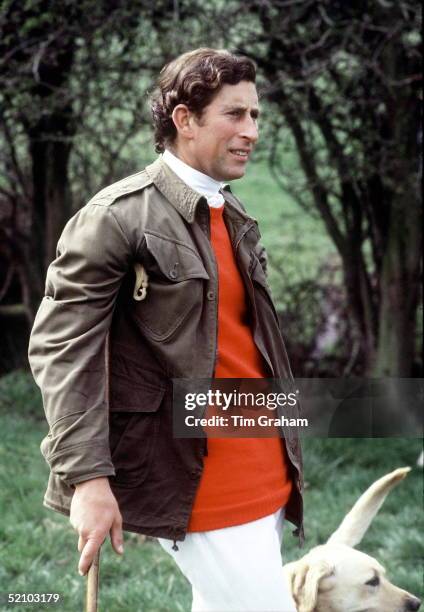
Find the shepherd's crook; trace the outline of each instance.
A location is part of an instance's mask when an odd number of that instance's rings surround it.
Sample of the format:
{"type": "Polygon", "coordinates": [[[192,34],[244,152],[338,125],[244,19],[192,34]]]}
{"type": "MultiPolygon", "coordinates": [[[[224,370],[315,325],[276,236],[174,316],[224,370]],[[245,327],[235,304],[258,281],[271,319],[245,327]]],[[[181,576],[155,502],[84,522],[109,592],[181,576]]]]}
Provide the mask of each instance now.
{"type": "Polygon", "coordinates": [[[100,548],[99,548],[88,571],[87,578],[86,603],[86,612],[98,612],[98,603],[99,581],[100,553],[100,548]]]}

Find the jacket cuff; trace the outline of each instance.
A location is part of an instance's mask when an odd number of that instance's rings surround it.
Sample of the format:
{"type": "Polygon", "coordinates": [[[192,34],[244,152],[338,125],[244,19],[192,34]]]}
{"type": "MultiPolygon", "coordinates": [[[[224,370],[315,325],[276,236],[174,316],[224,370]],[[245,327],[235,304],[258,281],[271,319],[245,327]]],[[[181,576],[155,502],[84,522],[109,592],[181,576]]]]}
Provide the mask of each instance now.
{"type": "Polygon", "coordinates": [[[115,475],[115,470],[110,455],[110,451],[108,440],[103,439],[99,440],[93,440],[76,444],[51,454],[43,452],[46,460],[50,467],[51,471],[61,478],[68,486],[94,478],[102,476],[111,476],[115,475]]]}
{"type": "Polygon", "coordinates": [[[115,475],[115,471],[109,471],[111,470],[103,472],[99,473],[100,472],[94,472],[90,474],[85,474],[84,476],[76,477],[71,479],[67,478],[63,480],[65,483],[75,489],[75,485],[86,481],[96,479],[94,478],[113,476],[115,475]]]}

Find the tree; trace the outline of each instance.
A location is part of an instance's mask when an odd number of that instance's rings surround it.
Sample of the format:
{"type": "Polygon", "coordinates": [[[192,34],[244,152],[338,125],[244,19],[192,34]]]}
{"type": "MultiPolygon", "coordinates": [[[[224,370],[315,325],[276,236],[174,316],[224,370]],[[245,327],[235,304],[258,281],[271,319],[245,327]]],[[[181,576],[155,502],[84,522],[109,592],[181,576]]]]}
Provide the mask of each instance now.
{"type": "Polygon", "coordinates": [[[270,163],[278,174],[282,185],[291,192],[308,212],[319,214],[340,255],[351,317],[368,371],[375,375],[410,376],[414,358],[417,308],[420,297],[420,274],[422,245],[419,154],[421,133],[420,122],[421,97],[419,85],[421,72],[420,35],[421,10],[419,2],[380,0],[373,2],[348,3],[322,0],[263,2],[251,0],[247,3],[248,10],[259,19],[263,33],[240,45],[240,50],[254,57],[267,79],[267,96],[278,112],[274,139],[279,139],[279,128],[284,124],[289,127],[298,153],[299,163],[306,181],[301,184],[286,176],[278,158],[278,142],[271,145],[270,163]]]}
{"type": "Polygon", "coordinates": [[[145,98],[154,77],[165,62],[187,49],[203,45],[238,50],[254,58],[259,66],[259,82],[273,111],[268,146],[270,164],[282,187],[291,192],[307,213],[320,216],[341,257],[351,322],[362,359],[373,374],[410,375],[413,360],[421,258],[421,216],[418,163],[420,142],[420,6],[415,0],[348,3],[331,0],[214,0],[205,5],[196,0],[163,0],[153,3],[141,0],[63,2],[56,6],[44,0],[4,1],[0,15],[0,204],[1,208],[0,295],[12,290],[23,299],[29,323],[41,299],[46,267],[53,257],[58,236],[67,218],[100,186],[141,166],[143,149],[149,137],[149,118],[145,98]],[[281,134],[291,133],[291,146],[297,151],[299,172],[290,175],[281,163],[281,134]]]}
{"type": "MultiPolygon", "coordinates": [[[[44,280],[47,267],[54,257],[58,238],[73,210],[72,171],[86,167],[86,159],[69,166],[80,129],[85,129],[85,145],[92,155],[89,167],[101,160],[103,168],[100,177],[112,174],[121,148],[146,120],[146,114],[139,111],[138,100],[146,83],[141,84],[133,77],[144,68],[148,75],[148,66],[143,63],[141,54],[144,48],[140,42],[142,14],[149,15],[150,6],[144,1],[114,3],[86,0],[76,3],[71,0],[56,4],[41,0],[20,3],[11,0],[3,3],[0,24],[0,79],[1,91],[0,138],[5,146],[0,161],[3,170],[0,184],[3,224],[2,236],[7,243],[9,269],[18,272],[27,319],[31,323],[44,291],[44,280]],[[117,136],[112,143],[108,129],[112,125],[117,136]],[[99,136],[104,130],[110,146],[99,136]],[[93,117],[98,123],[93,130],[93,117]],[[107,113],[110,119],[101,121],[107,113]]],[[[10,274],[4,274],[3,294],[7,290],[10,274]]]]}

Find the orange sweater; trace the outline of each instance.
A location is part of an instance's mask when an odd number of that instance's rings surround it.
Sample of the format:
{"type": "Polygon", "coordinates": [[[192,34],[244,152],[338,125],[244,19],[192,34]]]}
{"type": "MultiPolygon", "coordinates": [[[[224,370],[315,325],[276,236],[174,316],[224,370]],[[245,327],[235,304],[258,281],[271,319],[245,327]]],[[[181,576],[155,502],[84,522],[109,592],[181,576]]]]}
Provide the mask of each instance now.
{"type": "MultiPolygon", "coordinates": [[[[284,447],[279,437],[258,438],[208,438],[208,455],[204,457],[204,470],[196,495],[187,531],[204,531],[236,525],[255,520],[272,513],[286,504],[290,495],[292,484],[289,477],[284,447]]],[[[247,315],[248,307],[244,284],[237,266],[230,239],[223,217],[224,206],[217,208],[210,207],[211,221],[211,242],[217,260],[219,287],[218,318],[218,359],[215,371],[215,378],[266,378],[268,373],[262,357],[254,342],[247,315]]]]}

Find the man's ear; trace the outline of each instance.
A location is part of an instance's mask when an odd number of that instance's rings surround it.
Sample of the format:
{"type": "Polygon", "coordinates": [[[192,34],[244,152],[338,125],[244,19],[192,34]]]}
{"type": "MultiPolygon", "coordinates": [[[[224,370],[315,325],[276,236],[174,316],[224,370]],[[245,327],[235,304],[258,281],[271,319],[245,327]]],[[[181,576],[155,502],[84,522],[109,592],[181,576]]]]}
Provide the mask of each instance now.
{"type": "Polygon", "coordinates": [[[172,118],[177,131],[179,135],[185,138],[192,138],[192,127],[194,119],[193,114],[188,108],[185,104],[178,104],[174,109],[172,114],[172,118]]]}
{"type": "Polygon", "coordinates": [[[334,572],[334,567],[324,560],[315,562],[310,565],[307,560],[300,559],[299,561],[287,564],[284,569],[290,585],[293,598],[294,598],[298,612],[314,612],[318,603],[318,590],[321,579],[330,575],[334,572]]]}

